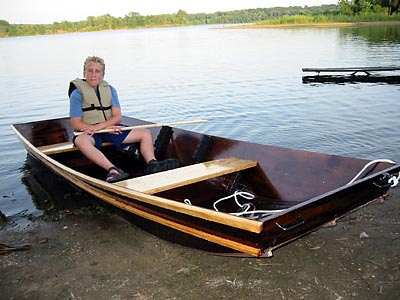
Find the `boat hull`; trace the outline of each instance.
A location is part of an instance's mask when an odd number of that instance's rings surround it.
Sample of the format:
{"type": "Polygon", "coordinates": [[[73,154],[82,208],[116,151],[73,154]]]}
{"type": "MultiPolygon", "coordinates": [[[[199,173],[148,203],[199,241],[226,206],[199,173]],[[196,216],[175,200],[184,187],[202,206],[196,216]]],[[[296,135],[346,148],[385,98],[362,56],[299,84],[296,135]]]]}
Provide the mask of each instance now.
{"type": "MultiPolygon", "coordinates": [[[[365,160],[257,144],[211,136],[176,128],[152,128],[158,158],[178,158],[184,168],[193,168],[205,162],[219,162],[228,157],[256,162],[254,165],[210,178],[203,178],[150,193],[136,191],[129,181],[143,176],[144,163],[139,160],[130,158],[118,152],[111,146],[104,147],[104,153],[131,175],[126,184],[111,184],[104,181],[105,172],[92,164],[77,150],[47,152],[50,146],[70,143],[72,134],[68,118],[12,125],[15,131],[28,152],[51,170],[80,189],[113,206],[134,216],[135,220],[152,233],[182,241],[186,244],[209,251],[236,255],[271,256],[275,249],[343,216],[385,194],[389,187],[387,181],[390,176],[398,176],[400,168],[398,164],[385,162],[373,165],[365,171],[361,179],[348,183],[369,160],[365,160]],[[225,197],[234,195],[237,190],[254,195],[253,205],[255,210],[273,211],[269,214],[255,214],[245,217],[229,214],[241,212],[232,199],[219,203],[216,210],[216,202],[225,197]]],[[[146,124],[145,121],[124,117],[124,124],[131,126],[146,124]]],[[[174,176],[176,172],[161,174],[167,176],[174,176]]]]}

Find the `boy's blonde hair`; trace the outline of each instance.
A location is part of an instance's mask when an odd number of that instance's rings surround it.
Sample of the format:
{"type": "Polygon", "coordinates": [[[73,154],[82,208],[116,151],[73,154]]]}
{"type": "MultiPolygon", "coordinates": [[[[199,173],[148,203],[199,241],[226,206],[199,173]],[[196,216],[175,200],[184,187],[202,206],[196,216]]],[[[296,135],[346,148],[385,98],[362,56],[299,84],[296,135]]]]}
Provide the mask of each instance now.
{"type": "Polygon", "coordinates": [[[105,64],[103,59],[99,57],[95,56],[90,56],[88,57],[87,57],[84,63],[84,65],[83,72],[85,73],[89,64],[89,63],[94,62],[99,63],[103,68],[103,75],[105,72],[105,64]]]}

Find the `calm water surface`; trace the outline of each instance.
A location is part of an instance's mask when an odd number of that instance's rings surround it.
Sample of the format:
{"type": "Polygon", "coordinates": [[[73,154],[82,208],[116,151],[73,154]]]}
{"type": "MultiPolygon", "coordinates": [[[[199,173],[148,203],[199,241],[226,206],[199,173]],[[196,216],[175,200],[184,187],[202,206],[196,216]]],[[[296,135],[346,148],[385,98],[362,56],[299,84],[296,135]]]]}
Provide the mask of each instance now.
{"type": "Polygon", "coordinates": [[[400,26],[337,28],[257,29],[222,30],[220,26],[208,27],[196,27],[119,31],[0,39],[0,100],[2,104],[0,124],[0,161],[1,187],[0,210],[16,220],[27,214],[40,215],[41,211],[34,206],[29,188],[21,182],[27,171],[23,168],[26,158],[26,152],[10,129],[10,124],[66,116],[69,108],[67,90],[69,81],[82,75],[82,61],[89,55],[99,55],[106,59],[106,79],[118,89],[124,114],[156,122],[166,122],[207,118],[208,123],[185,127],[205,133],[255,142],[369,159],[386,158],[399,162],[400,126],[400,85],[376,84],[302,84],[302,67],[396,66],[400,66],[400,26]]]}

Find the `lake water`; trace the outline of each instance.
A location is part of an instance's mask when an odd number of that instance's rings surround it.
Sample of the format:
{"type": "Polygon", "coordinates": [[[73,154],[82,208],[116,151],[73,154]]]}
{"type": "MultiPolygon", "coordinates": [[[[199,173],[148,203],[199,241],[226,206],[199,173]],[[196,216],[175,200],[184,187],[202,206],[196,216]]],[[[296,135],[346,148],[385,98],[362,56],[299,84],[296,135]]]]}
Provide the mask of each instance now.
{"type": "Polygon", "coordinates": [[[10,124],[66,116],[69,109],[67,90],[70,80],[81,76],[83,60],[89,55],[102,56],[106,62],[106,79],[117,88],[123,107],[123,114],[155,122],[167,122],[200,119],[208,119],[207,123],[183,127],[210,134],[260,143],[370,159],[385,158],[400,162],[400,85],[368,83],[352,84],[302,84],[302,67],[400,66],[400,26],[353,27],[347,28],[249,29],[224,29],[220,26],[191,27],[102,32],[0,39],[0,100],[2,104],[0,124],[0,184],[1,190],[0,211],[17,221],[30,214],[39,216],[42,212],[35,207],[30,190],[23,182],[22,178],[29,175],[24,168],[26,152],[10,128],[10,124]]]}

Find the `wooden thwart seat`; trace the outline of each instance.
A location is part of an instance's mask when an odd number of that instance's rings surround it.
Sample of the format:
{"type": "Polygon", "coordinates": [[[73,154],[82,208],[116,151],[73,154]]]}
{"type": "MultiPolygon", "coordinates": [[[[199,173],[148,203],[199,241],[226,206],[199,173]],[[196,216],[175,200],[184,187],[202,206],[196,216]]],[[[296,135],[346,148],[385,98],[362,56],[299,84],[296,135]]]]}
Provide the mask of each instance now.
{"type": "Polygon", "coordinates": [[[60,143],[48,145],[37,147],[42,153],[47,154],[52,154],[66,152],[77,150],[77,149],[72,142],[62,142],[64,143],[60,143]]]}
{"type": "MultiPolygon", "coordinates": [[[[37,147],[37,149],[41,151],[43,153],[48,155],[66,152],[72,151],[76,151],[79,149],[71,142],[61,142],[63,143],[59,143],[48,145],[37,147]]],[[[105,146],[110,145],[113,143],[103,143],[102,146],[105,146]]]]}
{"type": "Polygon", "coordinates": [[[258,162],[231,157],[206,162],[183,167],[158,173],[148,175],[117,182],[117,185],[148,194],[154,194],[163,191],[175,188],[205,180],[251,168],[256,166],[258,162]]]}

